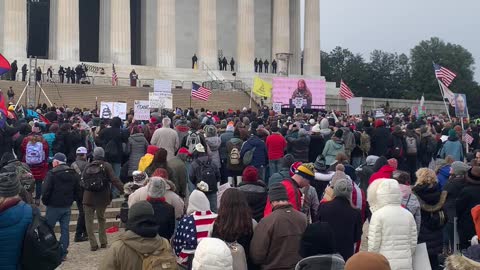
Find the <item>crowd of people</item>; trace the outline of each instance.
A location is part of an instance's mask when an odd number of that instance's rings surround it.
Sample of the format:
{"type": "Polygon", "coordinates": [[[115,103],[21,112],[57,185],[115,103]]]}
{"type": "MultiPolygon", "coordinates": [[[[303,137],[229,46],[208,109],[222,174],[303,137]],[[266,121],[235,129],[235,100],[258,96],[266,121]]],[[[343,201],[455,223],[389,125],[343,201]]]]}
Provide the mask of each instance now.
{"type": "Polygon", "coordinates": [[[479,269],[480,199],[480,144],[478,125],[467,123],[466,128],[442,115],[423,117],[387,114],[380,120],[368,115],[359,117],[323,112],[308,114],[277,114],[265,107],[257,112],[248,109],[213,112],[203,109],[192,109],[152,112],[150,121],[136,121],[132,110],[125,118],[101,119],[96,111],[41,106],[27,110],[17,110],[12,105],[0,131],[0,246],[0,263],[4,269],[17,269],[25,263],[25,236],[36,219],[39,207],[44,205],[46,222],[50,228],[60,223],[59,255],[61,260],[68,260],[70,210],[74,201],[79,209],[74,242],[89,241],[91,252],[108,248],[98,269],[158,269],[413,269],[414,263],[429,263],[433,269],[479,269]],[[112,199],[124,195],[126,205],[120,214],[126,229],[109,245],[105,230],[105,212],[112,199]],[[459,257],[455,243],[455,219],[459,238],[459,257]],[[425,250],[423,261],[415,254],[422,246],[425,250]],[[94,231],[94,218],[98,220],[98,242],[94,231]],[[465,134],[469,134],[474,141],[464,142],[465,134]]]}
{"type": "MultiPolygon", "coordinates": [[[[56,77],[54,80],[54,69],[51,65],[47,69],[45,73],[42,69],[39,65],[34,71],[35,75],[35,81],[40,82],[46,81],[46,82],[69,83],[76,84],[85,83],[86,81],[88,69],[87,65],[82,63],[74,67],[64,67],[60,65],[57,72],[58,80],[56,77]]],[[[17,60],[14,60],[11,64],[11,69],[8,73],[8,79],[12,81],[16,81],[17,77],[18,69],[17,60]]],[[[29,70],[27,64],[23,64],[21,68],[21,79],[24,83],[27,79],[28,73],[29,70]]]]}

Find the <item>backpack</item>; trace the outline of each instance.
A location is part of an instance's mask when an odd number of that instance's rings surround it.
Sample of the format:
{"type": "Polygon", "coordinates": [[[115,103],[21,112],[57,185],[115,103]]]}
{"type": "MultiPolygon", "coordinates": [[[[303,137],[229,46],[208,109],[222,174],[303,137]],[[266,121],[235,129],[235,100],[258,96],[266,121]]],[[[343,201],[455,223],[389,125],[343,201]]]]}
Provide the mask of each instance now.
{"type": "Polygon", "coordinates": [[[242,160],[244,165],[246,166],[250,165],[253,159],[254,153],[256,151],[256,147],[254,147],[247,151],[246,151],[244,155],[242,160]]]}
{"type": "Polygon", "coordinates": [[[416,155],[417,153],[417,141],[415,137],[408,136],[406,137],[407,153],[409,155],[416,155]]]}
{"type": "Polygon", "coordinates": [[[240,152],[238,148],[237,147],[233,147],[231,151],[229,157],[231,166],[232,165],[236,165],[240,164],[240,152]]]}
{"type": "Polygon", "coordinates": [[[401,139],[394,137],[393,139],[392,156],[392,157],[397,159],[397,160],[402,158],[404,154],[404,151],[402,141],[401,139]]]}
{"type": "Polygon", "coordinates": [[[22,163],[16,166],[15,167],[15,171],[17,179],[18,179],[25,190],[29,192],[33,192],[34,188],[35,179],[29,168],[22,163]]]}
{"type": "Polygon", "coordinates": [[[196,168],[195,172],[196,180],[196,184],[197,184],[203,181],[204,182],[209,185],[208,186],[208,191],[203,191],[206,192],[212,192],[212,191],[216,192],[218,188],[217,189],[217,184],[216,169],[213,165],[211,161],[209,160],[210,161],[202,162],[198,161],[199,167],[196,168]]]}
{"type": "Polygon", "coordinates": [[[158,249],[150,254],[142,254],[135,250],[138,256],[142,258],[142,266],[141,270],[160,270],[164,269],[173,270],[179,269],[177,267],[176,259],[171,250],[168,240],[162,238],[163,243],[166,248],[158,249]]]}
{"type": "Polygon", "coordinates": [[[342,128],[343,132],[342,139],[344,143],[345,148],[345,152],[349,154],[346,155],[350,155],[351,151],[354,149],[356,145],[355,138],[352,132],[351,132],[350,128],[342,128]]]}
{"type": "Polygon", "coordinates": [[[233,266],[233,270],[248,270],[248,268],[245,251],[242,245],[236,242],[230,243],[225,242],[228,247],[229,247],[232,257],[233,261],[232,266],[233,266]]]}
{"type": "Polygon", "coordinates": [[[86,166],[82,174],[81,181],[81,185],[85,190],[93,192],[99,192],[103,191],[107,189],[106,176],[104,165],[102,162],[94,161],[86,166]]]}
{"type": "Polygon", "coordinates": [[[363,153],[367,154],[370,152],[371,146],[370,136],[369,136],[365,131],[360,134],[360,145],[359,147],[362,152],[363,150],[363,153]]]}
{"type": "Polygon", "coordinates": [[[25,160],[28,166],[29,165],[38,165],[42,163],[45,159],[45,153],[43,147],[43,143],[41,142],[33,142],[29,141],[26,147],[26,151],[25,160]]]}
{"type": "Polygon", "coordinates": [[[50,269],[54,269],[60,265],[62,261],[62,249],[61,245],[58,241],[52,228],[47,223],[45,218],[41,216],[38,212],[32,209],[32,221],[26,230],[22,248],[21,263],[22,269],[27,270],[50,269]]]}
{"type": "Polygon", "coordinates": [[[187,136],[186,143],[186,148],[188,148],[189,152],[192,153],[193,153],[197,144],[201,143],[201,141],[198,133],[196,132],[192,132],[190,130],[187,136]]]}

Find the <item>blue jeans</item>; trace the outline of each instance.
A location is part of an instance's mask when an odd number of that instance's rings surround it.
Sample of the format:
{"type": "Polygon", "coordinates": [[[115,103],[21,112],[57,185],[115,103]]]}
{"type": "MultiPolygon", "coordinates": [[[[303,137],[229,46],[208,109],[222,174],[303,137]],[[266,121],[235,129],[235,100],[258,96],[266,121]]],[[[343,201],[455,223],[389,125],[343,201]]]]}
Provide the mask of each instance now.
{"type": "Polygon", "coordinates": [[[217,213],[217,192],[213,192],[206,195],[210,203],[210,207],[211,211],[217,213]]]}
{"type": "Polygon", "coordinates": [[[275,160],[270,160],[269,163],[269,168],[270,174],[269,174],[270,176],[279,171],[281,166],[280,167],[280,163],[282,159],[279,159],[275,160]]]}
{"type": "Polygon", "coordinates": [[[116,176],[119,177],[120,177],[121,171],[121,163],[111,163],[113,169],[116,176]]]}
{"type": "Polygon", "coordinates": [[[71,215],[71,211],[70,207],[66,208],[62,208],[48,207],[47,205],[46,214],[47,223],[53,230],[58,220],[60,224],[61,232],[60,242],[62,247],[64,257],[68,253],[69,239],[69,224],[71,215]]]}
{"type": "Polygon", "coordinates": [[[41,198],[42,190],[42,181],[35,181],[35,199],[39,199],[41,198]]]}
{"type": "MultiPolygon", "coordinates": [[[[264,165],[260,165],[262,166],[256,167],[258,171],[258,177],[263,181],[266,183],[269,182],[265,180],[266,176],[266,166],[264,165]]],[[[243,182],[243,179],[242,180],[243,182]]]]}

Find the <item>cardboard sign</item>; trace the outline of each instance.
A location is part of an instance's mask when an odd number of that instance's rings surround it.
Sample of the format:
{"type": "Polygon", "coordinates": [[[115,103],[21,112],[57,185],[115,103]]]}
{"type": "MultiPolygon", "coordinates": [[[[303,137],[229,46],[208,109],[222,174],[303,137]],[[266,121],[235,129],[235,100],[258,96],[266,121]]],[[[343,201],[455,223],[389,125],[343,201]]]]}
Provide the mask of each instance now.
{"type": "Polygon", "coordinates": [[[149,95],[149,101],[150,109],[173,109],[173,104],[172,95],[171,93],[157,92],[150,92],[149,95]]]}
{"type": "Polygon", "coordinates": [[[293,102],[294,107],[298,109],[302,108],[302,107],[304,103],[304,99],[302,98],[295,98],[292,100],[293,102]]]}
{"type": "Polygon", "coordinates": [[[349,114],[352,115],[361,115],[362,113],[362,108],[363,98],[361,97],[355,97],[347,100],[349,110],[349,114]]]}
{"type": "Polygon", "coordinates": [[[100,113],[100,117],[103,118],[111,119],[115,117],[119,117],[120,119],[125,120],[126,118],[127,108],[127,104],[123,102],[101,102],[100,113]]]}
{"type": "Polygon", "coordinates": [[[149,101],[147,100],[135,100],[134,103],[134,119],[137,120],[149,120],[150,118],[150,110],[149,101]]]}
{"type": "Polygon", "coordinates": [[[171,93],[172,85],[172,81],[170,80],[154,80],[154,92],[160,92],[167,93],[171,93]]]}
{"type": "Polygon", "coordinates": [[[272,109],[275,113],[280,114],[281,112],[282,103],[278,102],[276,102],[272,104],[272,109]]]}

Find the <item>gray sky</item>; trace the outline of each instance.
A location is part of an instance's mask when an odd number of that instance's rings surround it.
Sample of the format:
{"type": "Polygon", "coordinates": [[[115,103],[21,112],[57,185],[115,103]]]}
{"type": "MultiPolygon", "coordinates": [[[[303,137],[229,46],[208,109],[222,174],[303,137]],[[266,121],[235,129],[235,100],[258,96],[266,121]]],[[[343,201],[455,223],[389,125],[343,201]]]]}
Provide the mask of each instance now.
{"type": "MultiPolygon", "coordinates": [[[[475,59],[475,80],[480,83],[480,20],[478,16],[480,9],[480,0],[404,0],[400,1],[384,0],[320,0],[321,20],[321,47],[323,51],[330,51],[337,46],[347,48],[356,53],[361,53],[365,59],[369,60],[369,53],[375,49],[409,54],[409,50],[423,40],[436,36],[447,42],[458,44],[470,51],[475,59]]],[[[304,9],[302,0],[302,10],[304,9]]]]}

